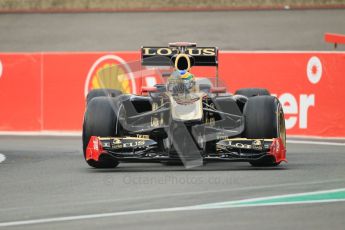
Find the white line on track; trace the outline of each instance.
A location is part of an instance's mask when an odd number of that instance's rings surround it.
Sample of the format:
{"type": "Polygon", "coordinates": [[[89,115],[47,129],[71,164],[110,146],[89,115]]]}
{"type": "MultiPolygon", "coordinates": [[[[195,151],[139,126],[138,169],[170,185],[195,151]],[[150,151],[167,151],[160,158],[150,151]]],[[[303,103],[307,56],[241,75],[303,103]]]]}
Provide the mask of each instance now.
{"type": "MultiPolygon", "coordinates": [[[[80,206],[96,204],[109,203],[114,203],[119,202],[140,200],[155,199],[160,199],[168,197],[177,197],[193,195],[215,194],[220,193],[228,192],[245,191],[249,191],[256,190],[277,188],[286,187],[297,187],[303,185],[303,186],[310,185],[326,184],[331,183],[345,183],[345,179],[334,179],[332,180],[315,181],[307,182],[286,183],[280,184],[270,185],[252,186],[240,187],[229,189],[222,189],[202,191],[198,191],[186,192],[163,195],[148,195],[136,197],[126,197],[115,199],[106,199],[87,201],[83,201],[83,203],[74,203],[62,204],[64,203],[54,204],[41,205],[37,208],[65,207],[74,206],[80,206]]],[[[5,212],[11,210],[15,210],[32,209],[32,206],[26,206],[22,207],[0,208],[0,212],[5,212]]]]}
{"type": "MultiPolygon", "coordinates": [[[[276,196],[271,196],[259,198],[249,199],[240,200],[227,202],[228,206],[220,206],[224,202],[218,203],[211,203],[199,205],[181,207],[165,208],[154,209],[138,210],[118,212],[101,213],[97,214],[78,215],[74,216],[59,217],[36,219],[19,221],[5,222],[0,223],[0,227],[20,226],[34,224],[39,224],[57,222],[62,222],[69,221],[90,219],[110,217],[129,215],[156,213],[168,212],[187,211],[207,210],[211,209],[230,208],[249,207],[254,205],[246,205],[236,206],[237,203],[251,201],[259,201],[263,199],[270,199],[280,197],[289,197],[299,195],[307,195],[327,193],[329,192],[344,191],[345,189],[334,189],[332,190],[328,190],[312,192],[291,194],[276,196]]],[[[282,202],[274,204],[260,204],[255,206],[266,206],[283,205],[298,204],[309,203],[310,204],[330,202],[336,202],[345,201],[345,200],[341,199],[329,199],[327,200],[306,201],[288,202],[282,202]]]]}
{"type": "Polygon", "coordinates": [[[0,153],[0,163],[4,161],[5,161],[6,158],[5,155],[0,153]]]}
{"type": "Polygon", "coordinates": [[[287,140],[287,143],[298,144],[305,144],[316,145],[320,145],[337,146],[345,146],[345,143],[333,142],[316,141],[297,140],[287,140]]]}
{"type": "MultiPolygon", "coordinates": [[[[317,195],[330,193],[337,192],[345,192],[345,188],[341,188],[337,189],[334,189],[318,191],[308,192],[290,194],[280,195],[269,196],[256,198],[252,198],[239,200],[235,201],[219,202],[202,205],[197,205],[193,207],[206,207],[210,205],[217,206],[231,204],[237,204],[249,202],[254,202],[267,200],[271,199],[282,198],[289,198],[298,196],[313,195],[317,195]]],[[[288,202],[291,203],[295,203],[293,204],[300,203],[304,203],[307,201],[298,201],[294,202],[288,202]]],[[[244,205],[240,207],[245,207],[255,205],[259,205],[257,204],[247,204],[249,205],[244,205]]],[[[339,199],[335,198],[331,200],[341,201],[344,199],[339,199]]],[[[285,204],[287,202],[280,202],[278,203],[283,203],[285,204]]],[[[271,203],[267,205],[273,205],[271,203]]],[[[317,201],[312,201],[315,202],[317,201]]]]}

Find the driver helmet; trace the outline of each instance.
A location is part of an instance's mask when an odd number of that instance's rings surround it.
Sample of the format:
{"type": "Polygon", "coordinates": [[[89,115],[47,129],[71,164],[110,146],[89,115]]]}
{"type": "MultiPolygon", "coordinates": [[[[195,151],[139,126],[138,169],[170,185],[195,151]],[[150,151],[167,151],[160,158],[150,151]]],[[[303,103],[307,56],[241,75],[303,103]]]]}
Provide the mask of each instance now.
{"type": "Polygon", "coordinates": [[[191,62],[189,56],[186,54],[179,54],[176,56],[175,63],[175,69],[179,71],[182,74],[180,75],[184,74],[190,70],[191,66],[191,62]]]}

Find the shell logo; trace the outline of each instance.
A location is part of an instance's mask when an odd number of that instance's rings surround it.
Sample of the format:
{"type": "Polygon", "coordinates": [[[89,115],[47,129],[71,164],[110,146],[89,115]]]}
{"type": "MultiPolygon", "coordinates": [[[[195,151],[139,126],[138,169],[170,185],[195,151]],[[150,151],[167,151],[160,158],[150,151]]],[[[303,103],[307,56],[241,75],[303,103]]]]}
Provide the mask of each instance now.
{"type": "Polygon", "coordinates": [[[88,73],[85,84],[84,93],[85,97],[87,96],[88,92],[94,89],[104,88],[121,90],[124,93],[136,93],[136,83],[132,72],[129,66],[123,59],[118,56],[114,55],[106,55],[97,59],[91,67],[88,73]]]}

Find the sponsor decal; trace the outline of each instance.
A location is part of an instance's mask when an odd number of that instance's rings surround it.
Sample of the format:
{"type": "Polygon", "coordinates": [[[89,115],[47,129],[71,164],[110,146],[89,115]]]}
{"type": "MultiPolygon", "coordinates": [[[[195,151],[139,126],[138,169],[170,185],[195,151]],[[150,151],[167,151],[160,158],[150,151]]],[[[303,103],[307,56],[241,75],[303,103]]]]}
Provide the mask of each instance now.
{"type": "Polygon", "coordinates": [[[253,143],[253,145],[257,145],[261,146],[262,145],[262,141],[260,140],[254,140],[253,143]]]}
{"type": "Polygon", "coordinates": [[[252,145],[252,149],[257,150],[262,150],[263,148],[263,142],[260,140],[253,140],[252,145]]]}
{"type": "Polygon", "coordinates": [[[93,149],[97,151],[99,150],[99,146],[98,148],[99,142],[97,138],[94,138],[93,141],[93,149]]]}
{"type": "Polygon", "coordinates": [[[319,58],[315,56],[314,56],[310,58],[307,65],[307,75],[308,79],[312,84],[316,84],[321,80],[322,74],[322,66],[321,62],[319,58]]]}
{"type": "Polygon", "coordinates": [[[117,144],[112,146],[114,147],[112,148],[116,149],[120,149],[124,146],[121,144],[117,144]]]}
{"type": "Polygon", "coordinates": [[[252,149],[252,145],[238,142],[236,143],[231,142],[233,141],[228,141],[228,146],[233,147],[231,148],[246,149],[252,149]]]}
{"type": "Polygon", "coordinates": [[[140,141],[136,141],[125,143],[123,143],[123,147],[126,148],[130,148],[143,146],[145,145],[145,141],[141,140],[140,141]]]}
{"type": "Polygon", "coordinates": [[[228,138],[228,136],[220,134],[219,133],[216,137],[216,140],[224,140],[228,138]]]}
{"type": "MultiPolygon", "coordinates": [[[[148,56],[156,56],[154,55],[169,56],[174,55],[179,53],[179,52],[178,48],[174,47],[173,48],[167,47],[163,47],[159,48],[155,47],[143,47],[142,50],[143,55],[148,56]]],[[[212,47],[207,47],[203,48],[199,47],[200,48],[187,48],[185,52],[187,54],[193,56],[215,56],[216,54],[216,48],[212,47]]]]}
{"type": "Polygon", "coordinates": [[[120,139],[118,138],[114,138],[112,144],[112,148],[117,149],[121,149],[122,147],[122,143],[120,139]]]}
{"type": "Polygon", "coordinates": [[[147,135],[137,134],[137,138],[148,139],[149,139],[149,135],[147,135]]]}
{"type": "Polygon", "coordinates": [[[276,149],[276,153],[279,153],[280,149],[280,143],[281,142],[277,141],[274,143],[276,144],[275,149],[276,147],[275,151],[276,149]]]}
{"type": "Polygon", "coordinates": [[[105,148],[110,147],[110,143],[109,142],[105,142],[101,144],[104,146],[102,147],[107,147],[105,148]]]}
{"type": "Polygon", "coordinates": [[[283,108],[285,116],[285,121],[286,129],[291,129],[298,125],[298,128],[302,129],[306,129],[308,124],[308,112],[310,108],[311,107],[315,106],[315,95],[313,94],[300,94],[298,98],[296,98],[293,94],[289,93],[284,93],[280,95],[279,94],[278,98],[283,108]]]}
{"type": "Polygon", "coordinates": [[[120,139],[118,138],[114,138],[113,141],[113,145],[121,144],[122,143],[120,139]]]}
{"type": "MultiPolygon", "coordinates": [[[[315,94],[301,94],[296,98],[293,94],[289,93],[284,93],[280,95],[279,94],[278,98],[282,105],[285,115],[285,121],[286,129],[292,129],[297,125],[299,129],[308,129],[308,112],[310,108],[315,106],[315,98],[316,98],[315,94]]],[[[322,74],[322,64],[319,58],[313,55],[309,60],[307,64],[307,69],[306,73],[308,79],[311,84],[317,84],[321,80],[322,74]]]]}
{"type": "Polygon", "coordinates": [[[136,93],[136,84],[134,76],[129,66],[123,59],[116,55],[105,55],[96,60],[94,64],[91,67],[86,78],[84,92],[85,98],[90,90],[95,89],[103,88],[120,90],[124,93],[136,93]]]}
{"type": "Polygon", "coordinates": [[[152,87],[157,84],[157,81],[155,77],[153,76],[147,76],[145,77],[146,85],[146,86],[151,87],[152,87]]]}

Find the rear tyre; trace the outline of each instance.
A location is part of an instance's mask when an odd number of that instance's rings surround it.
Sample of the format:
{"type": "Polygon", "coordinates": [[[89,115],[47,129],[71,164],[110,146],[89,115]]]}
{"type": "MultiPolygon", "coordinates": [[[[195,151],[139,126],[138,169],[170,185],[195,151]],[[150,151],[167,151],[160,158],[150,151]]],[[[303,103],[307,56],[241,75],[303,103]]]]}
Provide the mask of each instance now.
{"type": "MultiPolygon", "coordinates": [[[[244,137],[251,139],[262,139],[281,138],[283,142],[284,146],[286,146],[286,135],[284,115],[281,105],[276,97],[270,96],[259,96],[255,97],[249,98],[248,102],[245,104],[244,111],[245,124],[244,137]]],[[[250,162],[251,165],[256,166],[276,166],[280,164],[275,162],[274,163],[274,158],[270,157],[267,157],[260,160],[250,162]]]]}
{"type": "Polygon", "coordinates": [[[270,95],[270,93],[267,89],[263,88],[241,88],[243,89],[239,89],[234,93],[237,95],[242,95],[248,97],[261,96],[266,95],[270,95]]]}
{"type": "MultiPolygon", "coordinates": [[[[82,135],[83,143],[83,150],[85,160],[86,158],[86,149],[91,136],[100,136],[104,137],[115,136],[115,133],[122,129],[122,127],[117,120],[117,106],[114,106],[116,102],[116,99],[105,97],[96,97],[91,100],[88,105],[84,116],[83,131],[82,135]]],[[[102,155],[99,161],[89,160],[85,161],[92,167],[97,168],[114,168],[120,163],[111,157],[106,155],[102,155]]]]}
{"type": "Polygon", "coordinates": [[[97,97],[115,97],[122,94],[123,93],[119,90],[112,89],[108,89],[104,88],[105,89],[95,89],[90,91],[87,96],[86,100],[87,104],[94,98],[97,97]]]}

